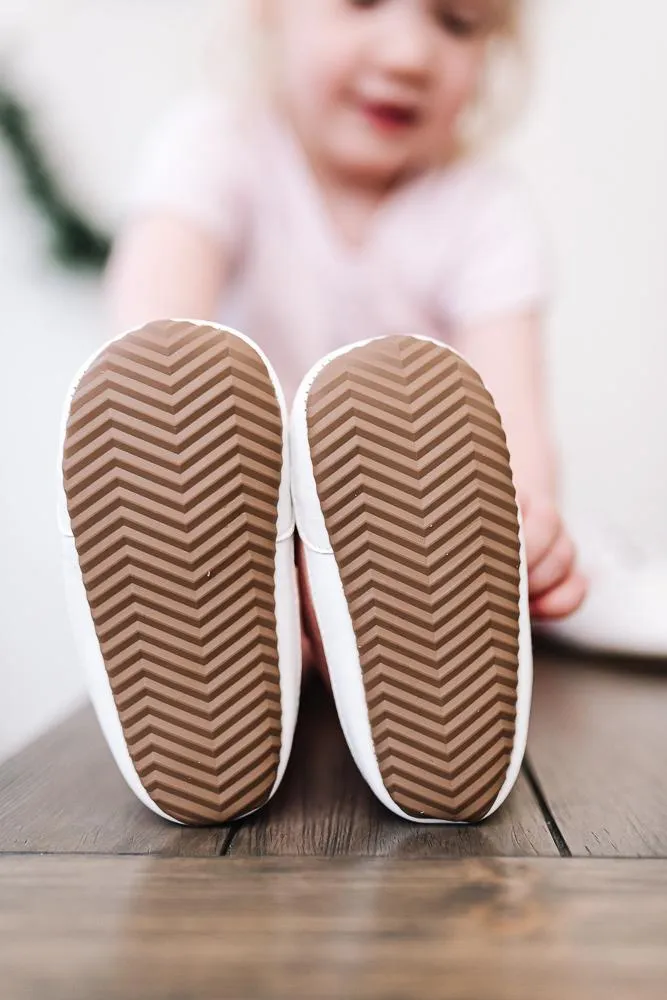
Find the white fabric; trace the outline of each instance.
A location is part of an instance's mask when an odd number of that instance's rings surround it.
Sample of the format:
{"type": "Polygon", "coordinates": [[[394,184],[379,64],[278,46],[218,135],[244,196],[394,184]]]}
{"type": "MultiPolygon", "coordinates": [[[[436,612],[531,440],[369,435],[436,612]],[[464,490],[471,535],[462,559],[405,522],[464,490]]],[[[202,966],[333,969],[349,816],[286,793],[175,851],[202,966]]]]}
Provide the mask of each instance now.
{"type": "Polygon", "coordinates": [[[536,631],[574,648],[595,653],[667,659],[667,558],[638,550],[628,543],[619,529],[604,523],[604,516],[593,516],[592,512],[569,511],[566,521],[576,546],[580,568],[589,579],[589,592],[581,608],[566,620],[535,624],[536,631]]]}

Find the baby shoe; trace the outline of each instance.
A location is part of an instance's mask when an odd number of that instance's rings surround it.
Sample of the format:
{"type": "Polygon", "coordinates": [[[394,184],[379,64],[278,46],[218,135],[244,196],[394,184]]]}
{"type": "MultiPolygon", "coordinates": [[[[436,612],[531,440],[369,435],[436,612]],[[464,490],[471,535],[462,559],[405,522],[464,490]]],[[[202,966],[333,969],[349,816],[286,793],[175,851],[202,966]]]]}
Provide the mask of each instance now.
{"type": "Polygon", "coordinates": [[[217,326],[186,321],[158,321],[109,341],[86,362],[69,389],[62,418],[58,508],[68,609],[96,714],[120,770],[137,797],[160,816],[185,824],[220,823],[251,813],[272,798],[284,774],[293,738],[300,686],[301,654],[286,411],[282,390],[266,357],[247,337],[217,326]]]}
{"type": "Polygon", "coordinates": [[[567,512],[566,522],[574,540],[580,568],[588,578],[589,588],[585,601],[574,614],[560,621],[537,621],[533,623],[536,632],[574,650],[605,655],[667,659],[667,559],[663,556],[650,554],[627,540],[619,529],[606,524],[603,516],[595,516],[590,512],[570,508],[567,512]]]}
{"type": "Polygon", "coordinates": [[[378,799],[400,816],[422,822],[472,822],[487,817],[504,801],[517,778],[526,744],[532,682],[532,665],[526,567],[520,521],[504,433],[494,403],[477,374],[457,353],[437,341],[413,336],[393,336],[356,343],[320,359],[301,383],[291,416],[292,484],[298,532],[304,544],[307,575],[341,725],[356,764],[378,799]]]}

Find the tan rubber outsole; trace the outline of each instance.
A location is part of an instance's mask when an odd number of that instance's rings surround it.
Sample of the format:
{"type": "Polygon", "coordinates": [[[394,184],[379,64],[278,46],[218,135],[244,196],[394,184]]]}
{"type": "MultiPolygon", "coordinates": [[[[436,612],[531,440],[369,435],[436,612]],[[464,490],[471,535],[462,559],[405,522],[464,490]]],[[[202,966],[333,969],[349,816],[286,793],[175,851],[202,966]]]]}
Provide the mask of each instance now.
{"type": "Polygon", "coordinates": [[[242,339],[213,327],[167,321],[150,325],[109,345],[83,376],[72,401],[66,433],[63,466],[65,492],[86,593],[125,739],[137,774],[153,802],[174,819],[197,824],[223,822],[259,807],[268,799],[277,775],[281,743],[281,709],[274,600],[277,507],[282,465],[283,430],[280,409],[272,381],[260,356],[242,339]]]}
{"type": "Polygon", "coordinates": [[[316,377],[307,400],[307,425],[316,486],[356,636],[373,741],[382,779],[393,801],[409,815],[452,821],[476,821],[489,812],[507,776],[515,736],[518,671],[520,552],[517,504],[504,432],[491,397],[472,368],[448,348],[412,337],[392,337],[371,342],[331,360],[316,377]]]}

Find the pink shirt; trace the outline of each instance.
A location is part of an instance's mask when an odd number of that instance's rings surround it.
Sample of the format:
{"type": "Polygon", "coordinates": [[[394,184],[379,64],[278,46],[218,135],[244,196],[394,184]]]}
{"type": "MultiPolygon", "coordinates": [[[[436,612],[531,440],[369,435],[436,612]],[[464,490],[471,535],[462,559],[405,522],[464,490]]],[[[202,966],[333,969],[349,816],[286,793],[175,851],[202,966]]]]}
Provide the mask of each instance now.
{"type": "Polygon", "coordinates": [[[543,303],[547,287],[543,236],[521,184],[501,167],[471,159],[412,181],[385,202],[375,216],[369,236],[359,248],[346,243],[331,221],[302,151],[287,128],[274,118],[259,115],[242,123],[215,97],[197,96],[184,101],[157,128],[147,143],[130,203],[131,212],[164,211],[188,218],[224,244],[232,269],[215,318],[246,333],[258,342],[273,362],[289,402],[307,369],[326,353],[354,340],[398,332],[415,333],[438,338],[456,346],[456,327],[543,303]]]}

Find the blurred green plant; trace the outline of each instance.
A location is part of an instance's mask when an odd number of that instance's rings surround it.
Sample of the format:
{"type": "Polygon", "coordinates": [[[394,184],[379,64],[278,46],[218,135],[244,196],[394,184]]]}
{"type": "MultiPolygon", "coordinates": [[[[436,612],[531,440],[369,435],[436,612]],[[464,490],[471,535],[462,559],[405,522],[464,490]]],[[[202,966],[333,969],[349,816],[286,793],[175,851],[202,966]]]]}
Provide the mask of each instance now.
{"type": "Polygon", "coordinates": [[[68,266],[101,269],[107,261],[111,247],[111,238],[84,216],[71,202],[48,163],[48,159],[34,131],[29,112],[4,84],[0,82],[0,137],[4,139],[18,166],[28,195],[47,222],[51,232],[51,248],[54,255],[60,262],[68,266]]]}

